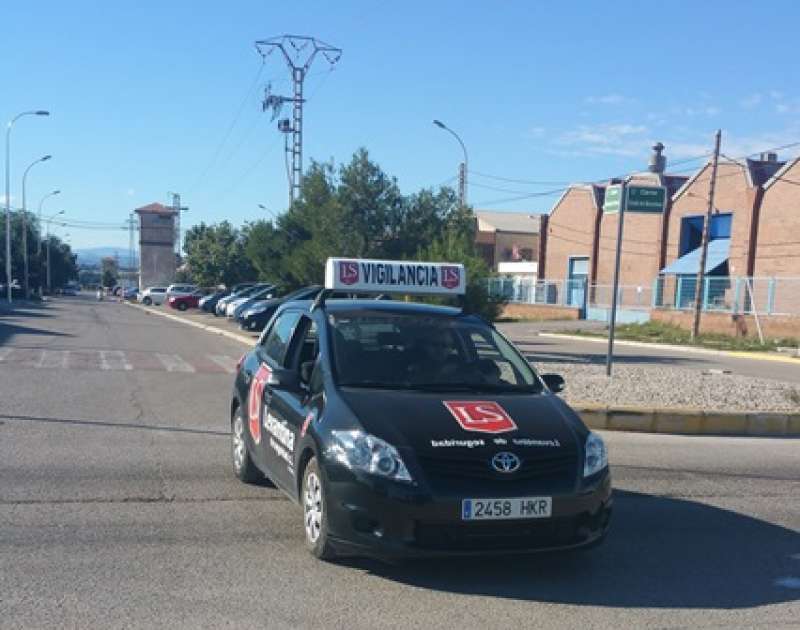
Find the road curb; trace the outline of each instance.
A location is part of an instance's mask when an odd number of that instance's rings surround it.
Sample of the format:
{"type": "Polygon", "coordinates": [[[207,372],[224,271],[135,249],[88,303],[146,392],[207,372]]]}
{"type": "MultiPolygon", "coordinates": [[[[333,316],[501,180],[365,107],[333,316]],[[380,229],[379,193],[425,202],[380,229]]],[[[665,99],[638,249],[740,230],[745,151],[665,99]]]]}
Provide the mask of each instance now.
{"type": "Polygon", "coordinates": [[[605,405],[590,403],[570,403],[571,407],[579,414],[588,427],[593,429],[653,433],[662,433],[686,435],[768,436],[777,437],[800,437],[800,413],[762,412],[714,412],[693,408],[653,408],[628,406],[610,407],[605,405]]]}
{"type": "MultiPolygon", "coordinates": [[[[665,344],[614,339],[615,345],[693,353],[741,359],[758,360],[800,364],[800,358],[763,352],[727,351],[670,344],[665,344]]],[[[557,333],[549,333],[539,332],[538,337],[572,340],[608,344],[607,338],[557,333]]]]}
{"type": "Polygon", "coordinates": [[[174,315],[129,302],[124,302],[124,304],[142,311],[148,314],[153,314],[216,334],[235,340],[248,346],[253,346],[255,342],[254,339],[223,330],[216,327],[203,324],[174,315]]]}

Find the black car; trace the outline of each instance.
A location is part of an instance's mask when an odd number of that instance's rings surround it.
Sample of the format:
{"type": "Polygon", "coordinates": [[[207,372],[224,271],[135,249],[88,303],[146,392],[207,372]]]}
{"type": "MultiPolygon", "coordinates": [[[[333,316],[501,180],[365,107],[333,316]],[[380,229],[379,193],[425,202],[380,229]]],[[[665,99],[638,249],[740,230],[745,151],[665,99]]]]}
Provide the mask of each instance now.
{"type": "Polygon", "coordinates": [[[201,310],[208,313],[213,313],[218,302],[223,298],[228,296],[232,292],[225,290],[217,291],[204,297],[200,300],[198,305],[201,310]]]}
{"type": "Polygon", "coordinates": [[[253,349],[239,361],[231,405],[233,471],[242,481],[255,482],[265,476],[302,507],[306,545],[317,558],[330,559],[340,555],[367,555],[385,558],[536,551],[591,546],[600,542],[607,532],[612,508],[611,482],[605,445],[556,394],[564,383],[559,375],[538,375],[520,353],[486,320],[455,308],[394,301],[325,299],[325,292],[314,302],[284,303],[253,349]]]}
{"type": "Polygon", "coordinates": [[[280,297],[255,302],[242,311],[238,317],[236,318],[243,330],[254,331],[261,331],[269,321],[281,305],[289,301],[314,299],[323,288],[318,285],[312,285],[292,292],[280,297]]]}

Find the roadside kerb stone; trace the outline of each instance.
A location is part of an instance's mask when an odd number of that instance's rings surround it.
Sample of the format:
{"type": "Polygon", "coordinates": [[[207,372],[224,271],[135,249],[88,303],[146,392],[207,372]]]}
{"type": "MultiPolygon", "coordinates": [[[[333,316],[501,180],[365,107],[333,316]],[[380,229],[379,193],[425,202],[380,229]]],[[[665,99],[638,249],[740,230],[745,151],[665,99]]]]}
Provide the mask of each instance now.
{"type": "Polygon", "coordinates": [[[591,403],[572,403],[572,408],[576,410],[590,429],[693,435],[766,436],[800,437],[800,414],[767,413],[707,412],[701,409],[661,409],[626,407],[607,408],[591,403]]]}
{"type": "MultiPolygon", "coordinates": [[[[615,345],[692,353],[759,360],[764,360],[797,364],[800,356],[787,355],[780,353],[719,350],[689,346],[615,339],[615,345]]],[[[538,336],[545,338],[564,339],[569,340],[608,344],[607,338],[601,337],[555,333],[539,332],[538,336]]]]}
{"type": "Polygon", "coordinates": [[[227,337],[249,346],[254,346],[255,340],[251,338],[231,332],[223,330],[217,327],[204,324],[158,310],[152,309],[141,305],[125,302],[129,306],[136,308],[150,314],[154,314],[168,319],[186,324],[200,329],[227,337]]]}

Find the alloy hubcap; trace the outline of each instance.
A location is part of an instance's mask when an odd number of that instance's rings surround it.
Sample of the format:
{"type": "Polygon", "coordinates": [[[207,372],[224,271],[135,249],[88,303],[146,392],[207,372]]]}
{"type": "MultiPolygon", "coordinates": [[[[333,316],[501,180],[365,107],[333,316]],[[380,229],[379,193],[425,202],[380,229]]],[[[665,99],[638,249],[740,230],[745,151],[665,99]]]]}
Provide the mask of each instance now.
{"type": "Polygon", "coordinates": [[[305,484],[304,495],[305,529],[308,540],[313,544],[315,544],[320,535],[323,512],[322,501],[322,490],[320,481],[316,473],[311,472],[307,475],[305,484]]]}
{"type": "Polygon", "coordinates": [[[232,436],[232,450],[234,467],[237,471],[241,469],[244,462],[245,452],[244,429],[242,418],[237,416],[234,421],[232,436]]]}

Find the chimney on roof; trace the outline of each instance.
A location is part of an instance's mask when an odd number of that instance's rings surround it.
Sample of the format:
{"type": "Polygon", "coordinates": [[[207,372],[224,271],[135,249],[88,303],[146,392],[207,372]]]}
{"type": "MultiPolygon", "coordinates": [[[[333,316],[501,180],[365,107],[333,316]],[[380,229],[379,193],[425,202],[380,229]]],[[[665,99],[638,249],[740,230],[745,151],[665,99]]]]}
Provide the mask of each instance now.
{"type": "Polygon", "coordinates": [[[662,153],[664,146],[660,141],[651,147],[653,150],[648,167],[648,171],[654,173],[664,173],[666,166],[666,157],[662,153]]]}
{"type": "Polygon", "coordinates": [[[773,152],[764,152],[760,154],[760,161],[767,162],[777,162],[778,158],[777,153],[773,152]]]}

